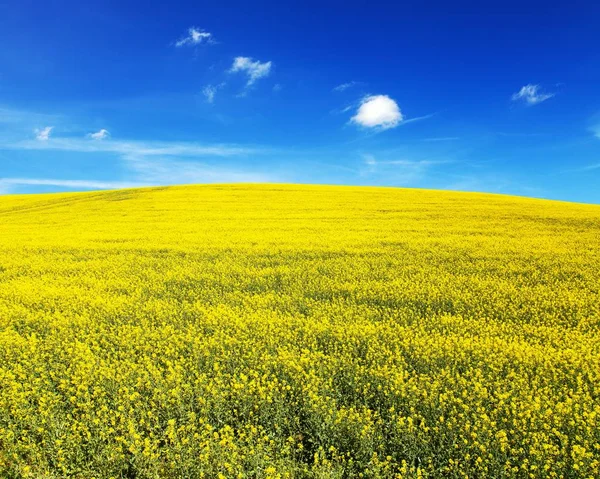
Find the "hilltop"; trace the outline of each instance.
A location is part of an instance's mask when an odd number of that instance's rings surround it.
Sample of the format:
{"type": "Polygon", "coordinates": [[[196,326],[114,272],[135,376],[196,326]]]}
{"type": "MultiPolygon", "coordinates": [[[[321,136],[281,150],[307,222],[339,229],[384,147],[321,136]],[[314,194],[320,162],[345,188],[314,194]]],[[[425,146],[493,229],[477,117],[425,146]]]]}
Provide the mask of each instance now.
{"type": "Polygon", "coordinates": [[[480,239],[488,237],[509,240],[523,230],[523,239],[547,233],[571,233],[573,228],[588,228],[592,235],[597,231],[600,214],[600,206],[491,194],[393,188],[290,185],[243,185],[174,186],[81,193],[0,196],[0,232],[5,244],[16,246],[30,243],[51,246],[55,240],[62,246],[101,246],[114,240],[120,244],[135,242],[137,246],[173,247],[197,249],[238,245],[245,247],[296,247],[301,245],[318,248],[353,247],[380,247],[387,240],[394,241],[401,234],[407,242],[425,239],[433,240],[447,233],[465,234],[475,233],[480,239]]]}

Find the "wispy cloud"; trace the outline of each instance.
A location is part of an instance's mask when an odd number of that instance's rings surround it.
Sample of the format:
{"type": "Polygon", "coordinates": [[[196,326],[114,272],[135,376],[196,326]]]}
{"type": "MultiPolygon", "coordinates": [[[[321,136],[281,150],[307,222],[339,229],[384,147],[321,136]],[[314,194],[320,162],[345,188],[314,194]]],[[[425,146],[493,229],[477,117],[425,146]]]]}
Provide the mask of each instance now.
{"type": "Polygon", "coordinates": [[[265,150],[260,148],[220,144],[204,144],[184,142],[166,142],[129,140],[119,141],[91,141],[81,138],[68,138],[50,138],[46,141],[34,141],[30,140],[0,143],[0,147],[8,149],[37,150],[56,150],[89,153],[97,152],[114,153],[124,155],[155,156],[172,156],[195,157],[215,156],[222,157],[255,153],[265,150]]]}
{"type": "Polygon", "coordinates": [[[158,158],[148,158],[131,155],[123,157],[127,167],[134,173],[137,180],[148,185],[161,185],[203,183],[235,183],[240,182],[249,183],[272,182],[280,180],[274,175],[247,171],[241,168],[226,167],[205,162],[191,161],[183,161],[178,159],[158,158]]]}
{"type": "Polygon", "coordinates": [[[380,161],[376,160],[374,155],[370,154],[364,154],[363,159],[365,164],[372,167],[375,166],[398,166],[414,168],[419,168],[448,163],[448,161],[424,160],[408,160],[404,159],[386,160],[380,161]]]}
{"type": "Polygon", "coordinates": [[[541,137],[549,135],[546,133],[524,132],[513,132],[495,131],[497,132],[493,132],[490,134],[505,137],[521,137],[526,138],[541,137]]]}
{"type": "Polygon", "coordinates": [[[545,93],[541,91],[539,85],[527,84],[521,88],[518,92],[513,94],[511,98],[514,101],[522,101],[529,105],[533,105],[538,104],[551,98],[556,95],[553,93],[545,93]]]}
{"type": "Polygon", "coordinates": [[[224,82],[217,85],[207,85],[203,88],[202,93],[205,97],[206,101],[211,104],[214,102],[215,98],[217,92],[225,86],[224,82]]]}
{"type": "Polygon", "coordinates": [[[22,110],[11,109],[11,108],[0,107],[0,124],[14,124],[12,125],[27,124],[31,125],[40,124],[55,124],[60,123],[61,117],[57,115],[50,115],[41,113],[22,110]]]}
{"type": "Polygon", "coordinates": [[[494,193],[543,197],[545,194],[544,190],[537,186],[524,184],[496,172],[492,174],[480,175],[476,176],[452,173],[444,176],[445,182],[440,185],[441,188],[449,190],[494,193]]]}
{"type": "Polygon", "coordinates": [[[415,122],[424,120],[429,119],[434,117],[438,114],[436,113],[433,113],[429,114],[417,117],[409,118],[403,118],[402,123],[402,125],[409,124],[415,122]]]}
{"type": "Polygon", "coordinates": [[[175,44],[176,47],[191,46],[198,45],[204,42],[207,43],[214,43],[214,39],[212,34],[196,27],[190,27],[187,32],[187,34],[178,40],[175,44]]]}
{"type": "Polygon", "coordinates": [[[596,163],[594,164],[588,165],[580,169],[579,171],[588,171],[593,170],[600,169],[600,163],[596,163]]]}
{"type": "Polygon", "coordinates": [[[330,110],[330,114],[335,115],[337,115],[342,114],[357,108],[360,104],[360,101],[355,101],[353,102],[344,106],[330,110]]]}
{"type": "MultiPolygon", "coordinates": [[[[9,125],[0,135],[0,165],[15,163],[14,152],[41,152],[35,158],[45,161],[56,161],[57,156],[43,154],[52,151],[96,155],[89,158],[102,159],[116,166],[120,176],[115,178],[79,177],[69,174],[44,177],[35,173],[10,175],[10,169],[1,172],[4,177],[0,179],[0,194],[19,192],[28,187],[47,187],[53,190],[77,190],[106,189],[175,184],[249,182],[280,182],[288,180],[286,170],[277,170],[272,164],[268,167],[259,165],[255,162],[245,162],[249,156],[267,157],[277,150],[259,145],[246,145],[181,141],[153,141],[129,139],[112,139],[108,130],[104,128],[84,134],[81,127],[70,127],[67,119],[60,123],[60,132],[71,131],[70,136],[56,136],[52,125],[35,131],[35,136],[27,138],[35,124],[49,125],[41,120],[50,120],[53,116],[0,108],[0,124],[5,123],[9,125]],[[6,164],[2,158],[7,158],[6,164]]],[[[223,85],[216,85],[217,90],[223,85]]]]}
{"type": "Polygon", "coordinates": [[[386,95],[371,95],[363,98],[355,115],[351,118],[351,122],[367,128],[377,128],[383,130],[393,128],[399,125],[403,120],[403,116],[398,105],[395,100],[386,95]]]}
{"type": "Polygon", "coordinates": [[[212,104],[214,101],[215,96],[217,91],[217,87],[213,85],[208,85],[203,88],[202,92],[205,97],[207,102],[212,104]]]}
{"type": "Polygon", "coordinates": [[[246,87],[252,86],[259,79],[269,76],[272,65],[271,61],[264,62],[256,61],[249,57],[240,57],[235,58],[232,66],[229,71],[231,73],[242,72],[246,74],[248,78],[246,87]]]}
{"type": "Polygon", "coordinates": [[[10,187],[15,186],[55,186],[73,189],[113,189],[128,188],[144,186],[144,184],[133,182],[117,182],[105,181],[83,180],[54,179],[38,178],[0,178],[0,190],[6,191],[10,191],[10,187]]]}
{"type": "Polygon", "coordinates": [[[245,183],[285,182],[285,178],[280,177],[272,173],[264,173],[247,171],[242,168],[229,167],[196,161],[188,161],[168,158],[142,157],[131,155],[126,155],[121,158],[124,166],[133,180],[128,181],[102,181],[86,179],[27,178],[20,177],[10,178],[0,178],[0,194],[8,194],[23,186],[48,186],[74,190],[95,190],[133,188],[148,186],[158,186],[182,184],[245,183]]]}
{"type": "Polygon", "coordinates": [[[338,92],[342,92],[359,84],[359,82],[355,81],[352,81],[338,85],[332,89],[333,91],[338,92]]]}
{"type": "Polygon", "coordinates": [[[92,179],[84,179],[28,178],[24,177],[0,178],[0,192],[9,193],[23,186],[49,186],[74,190],[109,189],[178,184],[206,183],[265,182],[280,182],[286,180],[271,172],[253,171],[238,163],[225,165],[220,162],[223,158],[230,158],[270,151],[265,149],[232,145],[205,145],[193,143],[175,142],[113,141],[109,139],[102,141],[92,141],[88,138],[51,138],[46,141],[31,140],[14,143],[0,143],[0,148],[11,150],[38,150],[42,151],[55,150],[68,152],[117,154],[124,169],[128,172],[126,181],[103,181],[92,179]]]}
{"type": "Polygon", "coordinates": [[[108,130],[104,129],[100,129],[100,130],[94,133],[92,133],[88,134],[88,137],[95,140],[104,140],[110,137],[110,133],[108,130]]]}
{"type": "Polygon", "coordinates": [[[35,132],[36,136],[36,140],[41,141],[48,141],[50,138],[51,133],[54,127],[50,126],[48,126],[41,129],[36,129],[35,132]]]}
{"type": "MultiPolygon", "coordinates": [[[[600,169],[600,162],[590,164],[577,169],[571,171],[591,171],[595,170],[600,169]]],[[[598,124],[591,127],[590,130],[596,138],[600,139],[600,124],[598,124]]]]}
{"type": "Polygon", "coordinates": [[[438,142],[451,141],[455,141],[460,139],[460,137],[432,137],[430,138],[425,138],[421,141],[428,142],[438,142]]]}
{"type": "Polygon", "coordinates": [[[383,183],[392,182],[406,185],[414,184],[423,179],[429,174],[434,167],[449,163],[451,161],[423,160],[395,159],[378,159],[372,154],[364,154],[362,157],[364,167],[361,172],[361,176],[377,176],[385,178],[383,183]]]}

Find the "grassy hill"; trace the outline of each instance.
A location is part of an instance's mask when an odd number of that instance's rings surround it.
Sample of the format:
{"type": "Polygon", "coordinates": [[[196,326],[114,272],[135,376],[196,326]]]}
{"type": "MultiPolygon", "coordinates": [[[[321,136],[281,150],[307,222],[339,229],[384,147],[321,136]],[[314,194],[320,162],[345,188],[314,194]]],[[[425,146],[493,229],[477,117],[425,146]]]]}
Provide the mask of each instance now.
{"type": "Polygon", "coordinates": [[[154,478],[507,477],[600,477],[600,207],[495,195],[405,189],[279,185],[219,185],[139,189],[104,192],[0,197],[0,477],[154,478]]]}

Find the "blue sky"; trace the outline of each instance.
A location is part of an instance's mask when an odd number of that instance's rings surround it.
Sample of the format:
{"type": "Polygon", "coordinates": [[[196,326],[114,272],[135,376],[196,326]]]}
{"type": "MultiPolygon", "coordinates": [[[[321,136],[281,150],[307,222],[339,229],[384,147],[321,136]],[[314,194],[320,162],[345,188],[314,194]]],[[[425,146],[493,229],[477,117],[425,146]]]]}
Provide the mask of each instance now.
{"type": "Polygon", "coordinates": [[[596,2],[355,2],[250,2],[66,1],[0,0],[0,194],[81,190],[184,183],[277,182],[399,186],[491,192],[600,203],[600,8],[596,2]]]}

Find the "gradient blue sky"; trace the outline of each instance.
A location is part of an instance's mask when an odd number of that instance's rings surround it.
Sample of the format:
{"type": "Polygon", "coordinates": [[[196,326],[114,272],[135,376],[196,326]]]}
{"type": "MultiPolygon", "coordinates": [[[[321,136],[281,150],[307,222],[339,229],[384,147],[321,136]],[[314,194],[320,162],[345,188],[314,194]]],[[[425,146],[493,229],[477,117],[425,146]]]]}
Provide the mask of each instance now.
{"type": "Polygon", "coordinates": [[[166,184],[232,182],[286,182],[401,186],[493,192],[600,203],[600,7],[597,2],[295,2],[69,1],[0,0],[0,194],[63,191],[166,184]]]}

